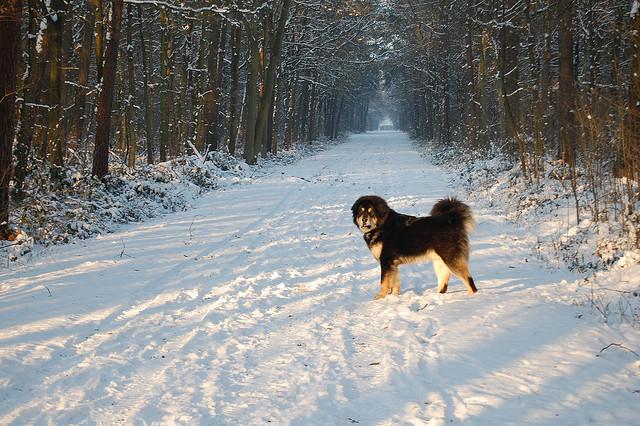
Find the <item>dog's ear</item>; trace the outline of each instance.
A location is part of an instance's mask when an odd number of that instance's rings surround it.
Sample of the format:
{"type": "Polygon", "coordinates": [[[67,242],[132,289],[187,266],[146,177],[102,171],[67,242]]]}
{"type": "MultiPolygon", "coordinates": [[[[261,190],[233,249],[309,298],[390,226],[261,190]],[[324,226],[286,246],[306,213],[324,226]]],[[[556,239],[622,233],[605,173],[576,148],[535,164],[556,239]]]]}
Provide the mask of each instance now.
{"type": "Polygon", "coordinates": [[[388,217],[391,209],[388,205],[385,200],[377,196],[374,200],[374,207],[376,211],[380,224],[384,223],[388,217]]]}
{"type": "Polygon", "coordinates": [[[358,210],[362,201],[362,198],[364,197],[359,197],[352,206],[351,209],[354,222],[354,224],[358,213],[358,210]]]}

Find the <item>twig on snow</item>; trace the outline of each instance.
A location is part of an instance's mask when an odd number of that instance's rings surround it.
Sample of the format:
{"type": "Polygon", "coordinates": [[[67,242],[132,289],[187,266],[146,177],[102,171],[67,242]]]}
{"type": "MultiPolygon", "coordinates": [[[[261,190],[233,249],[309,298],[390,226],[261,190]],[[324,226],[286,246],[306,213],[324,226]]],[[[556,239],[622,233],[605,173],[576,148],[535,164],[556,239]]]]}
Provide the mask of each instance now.
{"type": "Polygon", "coordinates": [[[122,245],[123,246],[122,250],[120,254],[120,258],[121,258],[126,255],[127,257],[132,258],[134,257],[125,253],[126,247],[125,243],[123,239],[121,239],[122,245]]]}
{"type": "Polygon", "coordinates": [[[417,312],[421,311],[422,310],[423,310],[429,306],[429,305],[428,301],[425,305],[420,308],[417,309],[417,312]]]}
{"type": "Polygon", "coordinates": [[[640,358],[640,355],[631,349],[619,343],[612,343],[608,345],[601,349],[599,353],[601,353],[606,350],[613,346],[618,347],[629,352],[630,352],[637,356],[636,357],[640,358]]]}
{"type": "Polygon", "coordinates": [[[189,227],[189,242],[193,241],[192,240],[192,227],[197,217],[201,217],[203,215],[195,215],[192,219],[192,221],[189,227]]]}

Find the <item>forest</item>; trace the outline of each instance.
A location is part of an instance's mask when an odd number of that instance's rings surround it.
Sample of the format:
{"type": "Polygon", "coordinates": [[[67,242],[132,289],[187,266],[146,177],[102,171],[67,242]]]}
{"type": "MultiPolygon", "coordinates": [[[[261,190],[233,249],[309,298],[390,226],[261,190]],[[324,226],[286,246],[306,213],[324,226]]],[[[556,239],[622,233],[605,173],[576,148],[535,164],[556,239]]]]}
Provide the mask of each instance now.
{"type": "Polygon", "coordinates": [[[0,0],[0,424],[309,425],[640,425],[640,0],[0,0]],[[358,226],[358,198],[367,195],[381,196],[389,206],[370,206],[370,226],[358,226]],[[463,202],[472,212],[436,217],[449,196],[463,202]],[[478,289],[468,295],[463,277],[478,289]]]}
{"type": "Polygon", "coordinates": [[[532,187],[550,172],[575,194],[584,186],[591,197],[587,203],[575,196],[577,221],[587,208],[591,220],[614,220],[623,222],[633,246],[637,224],[638,176],[640,169],[640,18],[636,0],[386,0],[162,1],[148,0],[80,1],[52,0],[2,0],[0,10],[0,236],[7,240],[34,221],[23,212],[43,194],[64,194],[71,187],[103,180],[111,175],[136,173],[148,166],[195,154],[203,158],[220,151],[252,163],[284,148],[374,129],[386,115],[417,140],[467,153],[469,160],[500,154],[512,158],[532,187]]]}

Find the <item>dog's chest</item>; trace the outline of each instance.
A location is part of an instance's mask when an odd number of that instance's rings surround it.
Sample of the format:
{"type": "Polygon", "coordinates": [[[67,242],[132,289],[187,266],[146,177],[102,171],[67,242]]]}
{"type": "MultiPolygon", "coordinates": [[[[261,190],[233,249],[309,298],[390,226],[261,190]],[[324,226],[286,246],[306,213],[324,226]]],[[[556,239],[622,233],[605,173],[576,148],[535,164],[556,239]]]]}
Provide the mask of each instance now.
{"type": "Polygon", "coordinates": [[[371,252],[375,259],[379,261],[380,259],[381,254],[383,246],[382,242],[372,242],[369,244],[369,248],[371,252]]]}

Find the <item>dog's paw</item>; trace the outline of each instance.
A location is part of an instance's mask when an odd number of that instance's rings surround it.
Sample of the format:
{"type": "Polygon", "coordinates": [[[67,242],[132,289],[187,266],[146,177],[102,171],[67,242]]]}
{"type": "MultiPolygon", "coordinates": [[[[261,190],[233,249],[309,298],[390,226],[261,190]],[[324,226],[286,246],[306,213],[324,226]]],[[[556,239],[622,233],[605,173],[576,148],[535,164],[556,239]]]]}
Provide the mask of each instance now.
{"type": "Polygon", "coordinates": [[[374,300],[377,300],[385,298],[387,294],[380,292],[382,293],[378,293],[374,298],[374,300]]]}

